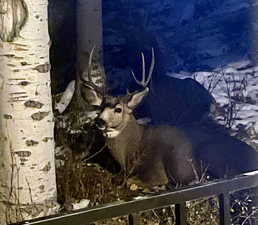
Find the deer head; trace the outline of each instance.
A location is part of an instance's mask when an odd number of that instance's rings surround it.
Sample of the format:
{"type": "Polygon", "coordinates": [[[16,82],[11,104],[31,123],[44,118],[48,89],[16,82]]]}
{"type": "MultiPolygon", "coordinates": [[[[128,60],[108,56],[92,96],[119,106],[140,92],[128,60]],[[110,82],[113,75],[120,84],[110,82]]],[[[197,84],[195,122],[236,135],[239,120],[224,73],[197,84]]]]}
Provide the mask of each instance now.
{"type": "Polygon", "coordinates": [[[85,112],[85,113],[89,118],[94,117],[95,111],[98,111],[101,104],[106,91],[106,86],[104,70],[97,78],[96,75],[93,79],[92,70],[92,61],[94,50],[94,46],[89,55],[89,59],[88,64],[83,72],[78,72],[77,76],[77,80],[72,80],[68,85],[62,96],[60,101],[56,103],[55,108],[60,114],[64,112],[72,101],[74,95],[76,95],[75,98],[77,100],[75,106],[79,106],[80,110],[85,112]]]}
{"type": "Polygon", "coordinates": [[[132,120],[132,113],[133,111],[142,100],[148,93],[150,89],[146,87],[143,91],[127,94],[126,96],[120,97],[115,97],[107,96],[103,104],[103,109],[102,111],[96,120],[97,127],[101,130],[103,131],[104,136],[108,137],[109,138],[113,138],[120,134],[124,129],[127,126],[128,122],[132,120]]]}
{"type": "Polygon", "coordinates": [[[94,46],[90,52],[88,65],[85,71],[81,74],[80,75],[80,86],[79,84],[80,90],[80,94],[84,101],[90,105],[94,105],[96,106],[101,105],[104,96],[106,92],[106,85],[105,78],[104,74],[96,81],[93,80],[92,73],[92,61],[94,50],[94,46]],[[98,85],[95,83],[99,82],[99,84],[98,85]]]}
{"type": "MultiPolygon", "coordinates": [[[[134,73],[132,71],[132,75],[137,84],[138,84],[144,88],[142,91],[137,91],[133,93],[128,93],[124,96],[115,97],[106,95],[103,100],[101,105],[102,107],[102,111],[98,117],[96,123],[99,129],[102,130],[104,135],[109,138],[113,138],[120,134],[124,129],[127,125],[129,121],[131,121],[133,117],[132,114],[133,110],[139,105],[144,97],[148,94],[149,90],[147,86],[150,81],[154,66],[154,51],[152,48],[152,60],[149,72],[146,77],[145,70],[145,61],[143,53],[141,53],[142,59],[142,77],[141,81],[137,79],[134,73]]],[[[98,102],[97,93],[91,95],[97,99],[93,100],[98,102]]],[[[94,88],[91,90],[94,91],[94,88]]]]}

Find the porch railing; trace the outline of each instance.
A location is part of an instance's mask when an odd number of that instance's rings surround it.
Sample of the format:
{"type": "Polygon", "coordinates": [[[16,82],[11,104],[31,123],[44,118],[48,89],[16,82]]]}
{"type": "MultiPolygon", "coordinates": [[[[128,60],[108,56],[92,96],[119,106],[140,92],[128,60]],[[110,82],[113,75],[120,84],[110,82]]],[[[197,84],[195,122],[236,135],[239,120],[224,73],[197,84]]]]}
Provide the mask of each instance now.
{"type": "Polygon", "coordinates": [[[242,174],[242,175],[231,179],[219,180],[199,185],[192,186],[161,194],[146,197],[139,199],[126,202],[120,202],[102,205],[97,207],[86,209],[81,209],[68,214],[51,216],[18,223],[14,224],[17,225],[72,225],[86,225],[99,220],[128,215],[128,221],[129,225],[140,225],[140,212],[168,206],[175,205],[176,225],[186,225],[186,211],[185,209],[186,201],[189,201],[205,197],[214,196],[218,196],[219,198],[220,225],[230,225],[230,194],[234,192],[255,187],[258,187],[258,171],[254,171],[254,172],[242,174]]]}

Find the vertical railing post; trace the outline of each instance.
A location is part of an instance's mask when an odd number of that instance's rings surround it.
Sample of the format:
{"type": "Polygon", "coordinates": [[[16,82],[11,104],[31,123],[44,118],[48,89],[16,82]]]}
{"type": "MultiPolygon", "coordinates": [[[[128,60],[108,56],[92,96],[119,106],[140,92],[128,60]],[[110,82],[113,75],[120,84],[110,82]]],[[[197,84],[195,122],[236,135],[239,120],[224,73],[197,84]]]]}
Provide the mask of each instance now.
{"type": "Polygon", "coordinates": [[[230,207],[231,209],[230,202],[230,194],[228,193],[223,193],[219,195],[219,204],[220,220],[220,225],[229,225],[231,224],[230,215],[230,207]]]}
{"type": "Polygon", "coordinates": [[[183,203],[175,204],[175,211],[176,221],[176,225],[187,225],[186,221],[187,217],[186,210],[186,204],[185,202],[183,203]]]}
{"type": "Polygon", "coordinates": [[[131,225],[140,225],[140,217],[139,213],[135,213],[133,214],[129,214],[128,219],[128,224],[131,225]]]}

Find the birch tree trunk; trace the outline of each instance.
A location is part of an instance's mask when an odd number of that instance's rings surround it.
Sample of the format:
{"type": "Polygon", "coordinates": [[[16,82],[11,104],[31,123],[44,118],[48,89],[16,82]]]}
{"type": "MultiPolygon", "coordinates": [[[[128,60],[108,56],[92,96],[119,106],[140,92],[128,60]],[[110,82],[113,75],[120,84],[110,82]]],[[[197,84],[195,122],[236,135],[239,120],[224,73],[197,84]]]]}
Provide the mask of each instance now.
{"type": "Polygon", "coordinates": [[[0,3],[0,168],[0,225],[51,214],[56,206],[56,187],[54,157],[53,119],[50,84],[49,43],[47,16],[47,0],[1,0],[0,3]]]}
{"type": "Polygon", "coordinates": [[[103,39],[102,16],[102,0],[77,0],[77,44],[78,74],[83,76],[87,81],[87,74],[83,71],[87,71],[88,65],[89,56],[92,49],[94,47],[93,63],[92,70],[92,77],[96,85],[101,86],[105,86],[105,77],[103,63],[103,39]]]}

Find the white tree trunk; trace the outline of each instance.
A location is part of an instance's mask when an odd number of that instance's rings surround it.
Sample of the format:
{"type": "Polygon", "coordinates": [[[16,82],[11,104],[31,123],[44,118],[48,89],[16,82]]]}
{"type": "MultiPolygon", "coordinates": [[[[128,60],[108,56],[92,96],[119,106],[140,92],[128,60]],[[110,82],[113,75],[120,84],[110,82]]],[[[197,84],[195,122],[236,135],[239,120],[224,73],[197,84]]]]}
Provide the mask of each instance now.
{"type": "Polygon", "coordinates": [[[56,202],[56,187],[54,157],[53,117],[52,108],[50,82],[49,47],[49,41],[47,17],[47,0],[1,0],[0,5],[0,106],[0,211],[0,225],[4,224],[51,214],[56,202]]]}
{"type": "Polygon", "coordinates": [[[90,53],[93,47],[95,47],[93,58],[93,63],[92,77],[96,85],[100,86],[104,85],[105,79],[104,69],[103,64],[103,39],[102,16],[102,0],[78,0],[77,3],[77,45],[78,51],[77,49],[78,67],[78,74],[82,75],[87,81],[87,73],[83,73],[88,67],[88,61],[90,53]]]}

